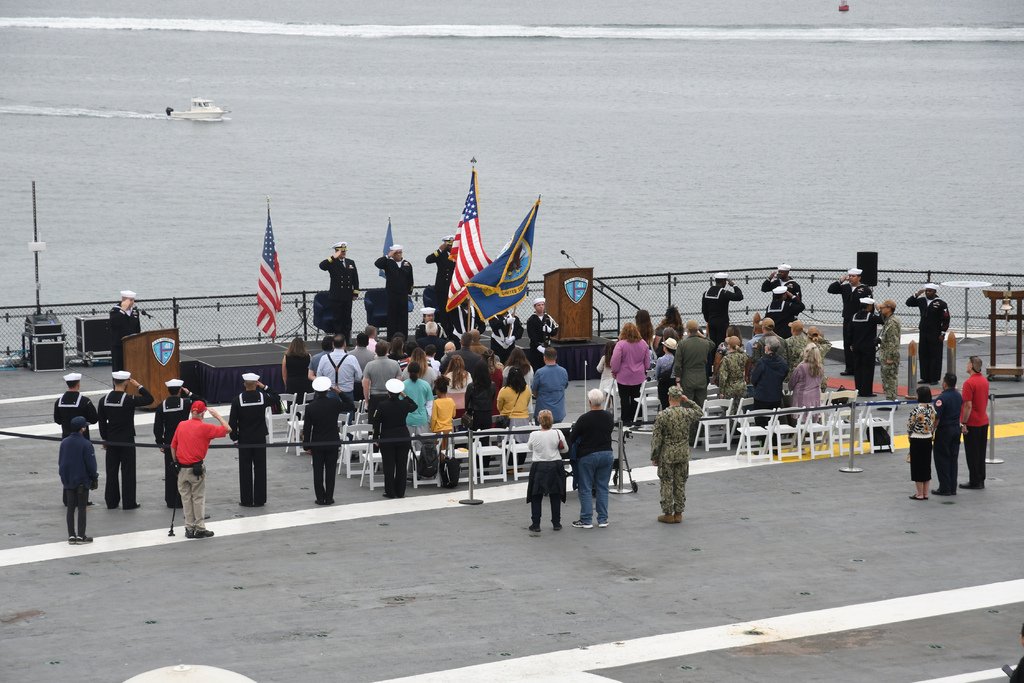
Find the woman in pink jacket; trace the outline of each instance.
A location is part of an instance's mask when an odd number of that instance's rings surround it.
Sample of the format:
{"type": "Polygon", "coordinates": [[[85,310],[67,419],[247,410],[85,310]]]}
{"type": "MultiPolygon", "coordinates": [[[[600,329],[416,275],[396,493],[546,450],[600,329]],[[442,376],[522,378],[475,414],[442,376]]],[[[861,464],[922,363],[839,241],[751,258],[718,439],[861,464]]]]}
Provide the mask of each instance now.
{"type": "Polygon", "coordinates": [[[621,410],[621,419],[624,424],[632,424],[636,413],[637,401],[641,388],[651,364],[651,353],[647,342],[643,340],[636,325],[628,321],[623,327],[613,352],[611,362],[611,369],[617,384],[621,410]]]}

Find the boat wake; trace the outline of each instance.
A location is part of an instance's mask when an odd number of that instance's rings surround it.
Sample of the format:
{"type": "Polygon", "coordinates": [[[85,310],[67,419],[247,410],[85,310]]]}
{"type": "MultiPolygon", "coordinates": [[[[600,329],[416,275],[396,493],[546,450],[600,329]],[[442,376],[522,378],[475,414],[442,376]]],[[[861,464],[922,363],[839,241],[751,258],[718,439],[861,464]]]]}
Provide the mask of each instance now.
{"type": "Polygon", "coordinates": [[[14,105],[10,106],[0,106],[0,115],[17,115],[59,117],[92,118],[109,119],[113,118],[124,119],[162,119],[166,117],[162,114],[129,111],[109,110],[98,110],[82,108],[41,107],[22,105],[14,105]]]}
{"type": "Polygon", "coordinates": [[[519,39],[523,38],[708,41],[730,41],[739,40],[829,42],[1024,42],[1024,26],[859,27],[763,26],[740,27],[582,25],[564,26],[493,25],[371,25],[310,24],[239,20],[75,17],[2,17],[0,28],[25,28],[79,30],[144,30],[230,33],[360,39],[421,38],[519,39]]]}

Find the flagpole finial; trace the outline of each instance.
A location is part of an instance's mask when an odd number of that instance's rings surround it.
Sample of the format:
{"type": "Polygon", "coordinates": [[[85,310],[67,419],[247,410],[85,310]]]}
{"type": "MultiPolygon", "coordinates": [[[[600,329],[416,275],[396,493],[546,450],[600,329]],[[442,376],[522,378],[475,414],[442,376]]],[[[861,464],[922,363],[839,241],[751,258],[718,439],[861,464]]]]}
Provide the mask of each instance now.
{"type": "Polygon", "coordinates": [[[471,164],[475,165],[477,162],[475,156],[471,158],[471,164]]]}

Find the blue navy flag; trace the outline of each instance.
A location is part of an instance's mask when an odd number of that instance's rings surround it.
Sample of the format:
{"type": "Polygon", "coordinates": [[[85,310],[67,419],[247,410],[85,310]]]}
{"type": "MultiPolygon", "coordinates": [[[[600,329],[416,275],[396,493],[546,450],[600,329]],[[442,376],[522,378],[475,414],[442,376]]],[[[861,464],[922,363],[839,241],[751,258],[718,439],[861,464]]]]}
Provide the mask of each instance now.
{"type": "Polygon", "coordinates": [[[509,244],[496,259],[472,278],[466,286],[469,297],[480,316],[485,319],[500,315],[513,308],[525,297],[531,265],[535,224],[540,203],[538,199],[522,222],[509,244]]]}
{"type": "MultiPolygon", "coordinates": [[[[387,257],[391,248],[394,243],[391,220],[389,216],[387,229],[383,247],[383,255],[387,257]]],[[[379,276],[382,278],[386,278],[386,274],[383,269],[379,269],[379,276]]]]}

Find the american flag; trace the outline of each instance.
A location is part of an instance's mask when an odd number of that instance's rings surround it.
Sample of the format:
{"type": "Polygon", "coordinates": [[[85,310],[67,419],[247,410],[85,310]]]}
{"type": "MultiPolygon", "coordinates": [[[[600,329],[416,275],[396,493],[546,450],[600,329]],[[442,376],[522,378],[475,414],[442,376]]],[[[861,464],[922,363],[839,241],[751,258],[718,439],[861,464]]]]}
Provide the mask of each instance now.
{"type": "Polygon", "coordinates": [[[276,338],[276,313],[282,311],[282,277],[273,232],[269,204],[267,214],[267,222],[262,253],[259,268],[257,303],[258,309],[257,324],[260,329],[272,338],[276,338]]]}
{"type": "Polygon", "coordinates": [[[491,262],[484,249],[480,234],[477,199],[477,175],[474,167],[471,176],[471,184],[452,250],[452,257],[456,263],[449,290],[449,294],[446,309],[450,312],[465,300],[467,293],[465,285],[476,274],[491,262]]]}

